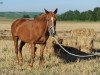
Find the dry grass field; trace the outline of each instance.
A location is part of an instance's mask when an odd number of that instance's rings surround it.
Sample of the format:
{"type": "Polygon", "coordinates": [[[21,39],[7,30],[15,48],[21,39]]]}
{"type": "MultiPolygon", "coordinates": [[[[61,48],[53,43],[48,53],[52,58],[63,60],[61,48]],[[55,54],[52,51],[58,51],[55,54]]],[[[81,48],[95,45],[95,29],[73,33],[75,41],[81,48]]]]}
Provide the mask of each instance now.
{"type": "Polygon", "coordinates": [[[63,22],[57,22],[57,31],[67,31],[75,29],[86,28],[91,28],[92,30],[92,28],[96,31],[100,31],[99,26],[100,28],[100,22],[67,22],[63,21],[65,22],[61,21],[63,22]]]}
{"type": "MultiPolygon", "coordinates": [[[[0,39],[0,75],[100,75],[100,59],[99,57],[83,58],[78,58],[71,56],[68,57],[63,59],[64,58],[59,57],[59,55],[53,55],[49,58],[46,53],[45,51],[44,58],[44,67],[43,69],[39,69],[39,49],[37,50],[35,59],[34,66],[32,70],[32,71],[27,70],[27,68],[30,58],[30,49],[28,44],[27,43],[23,49],[23,58],[24,60],[23,71],[20,70],[18,65],[17,62],[15,55],[13,41],[11,40],[6,40],[2,39],[1,41],[0,39]]],[[[69,31],[74,29],[87,28],[93,28],[96,32],[100,32],[100,22],[57,22],[57,31],[69,31]]],[[[0,21],[0,30],[10,30],[10,29],[12,22],[13,21],[0,21]]],[[[94,44],[94,48],[99,49],[100,49],[100,37],[98,33],[96,40],[94,44]]],[[[63,51],[63,53],[64,57],[68,56],[68,54],[63,51]]]]}

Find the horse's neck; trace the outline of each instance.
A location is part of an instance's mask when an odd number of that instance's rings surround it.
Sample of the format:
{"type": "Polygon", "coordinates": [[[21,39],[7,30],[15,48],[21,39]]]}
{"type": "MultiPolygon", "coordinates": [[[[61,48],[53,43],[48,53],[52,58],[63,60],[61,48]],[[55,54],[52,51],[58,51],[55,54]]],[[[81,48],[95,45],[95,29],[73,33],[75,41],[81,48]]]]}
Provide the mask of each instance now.
{"type": "Polygon", "coordinates": [[[43,15],[37,17],[34,19],[35,21],[43,23],[43,25],[48,25],[47,19],[45,14],[41,14],[43,15]]]}
{"type": "Polygon", "coordinates": [[[36,19],[35,17],[35,20],[42,21],[48,21],[46,20],[46,16],[47,15],[43,14],[42,15],[37,17],[36,19]]]}
{"type": "Polygon", "coordinates": [[[44,14],[34,19],[35,20],[38,22],[41,22],[41,26],[42,24],[44,28],[45,27],[44,31],[43,29],[45,35],[46,33],[47,35],[48,29],[48,23],[46,17],[46,15],[44,14]],[[43,21],[43,25],[42,23],[43,21]]]}

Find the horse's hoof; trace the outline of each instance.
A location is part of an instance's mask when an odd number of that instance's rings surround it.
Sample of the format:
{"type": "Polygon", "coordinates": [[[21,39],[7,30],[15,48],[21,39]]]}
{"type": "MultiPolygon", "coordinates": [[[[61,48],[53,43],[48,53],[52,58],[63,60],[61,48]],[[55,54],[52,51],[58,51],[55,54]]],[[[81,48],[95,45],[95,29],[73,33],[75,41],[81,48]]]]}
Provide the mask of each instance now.
{"type": "Polygon", "coordinates": [[[20,71],[23,71],[23,68],[20,68],[20,71]]]}
{"type": "Polygon", "coordinates": [[[22,66],[23,66],[23,62],[19,62],[19,65],[22,66]]]}
{"type": "Polygon", "coordinates": [[[17,62],[19,66],[19,61],[17,61],[17,62]]]}
{"type": "Polygon", "coordinates": [[[19,70],[22,71],[23,71],[23,70],[22,66],[19,66],[19,70]]]}
{"type": "Polygon", "coordinates": [[[28,65],[27,70],[31,70],[30,71],[33,69],[31,68],[33,67],[29,66],[28,65]]]}
{"type": "Polygon", "coordinates": [[[44,68],[43,64],[39,64],[39,68],[42,69],[44,68]]]}

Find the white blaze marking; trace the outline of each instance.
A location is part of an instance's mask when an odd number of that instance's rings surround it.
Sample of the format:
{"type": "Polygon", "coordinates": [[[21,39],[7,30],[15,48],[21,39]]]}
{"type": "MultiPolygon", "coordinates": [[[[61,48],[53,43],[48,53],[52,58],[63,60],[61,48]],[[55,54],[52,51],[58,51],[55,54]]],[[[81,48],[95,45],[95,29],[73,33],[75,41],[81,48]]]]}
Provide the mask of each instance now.
{"type": "Polygon", "coordinates": [[[54,23],[54,19],[55,18],[51,17],[52,25],[52,29],[54,34],[54,26],[53,21],[54,23]]]}
{"type": "Polygon", "coordinates": [[[52,25],[53,26],[54,19],[55,18],[51,17],[52,25]]]}
{"type": "Polygon", "coordinates": [[[52,18],[54,17],[51,17],[52,23],[54,19],[52,18]]]}

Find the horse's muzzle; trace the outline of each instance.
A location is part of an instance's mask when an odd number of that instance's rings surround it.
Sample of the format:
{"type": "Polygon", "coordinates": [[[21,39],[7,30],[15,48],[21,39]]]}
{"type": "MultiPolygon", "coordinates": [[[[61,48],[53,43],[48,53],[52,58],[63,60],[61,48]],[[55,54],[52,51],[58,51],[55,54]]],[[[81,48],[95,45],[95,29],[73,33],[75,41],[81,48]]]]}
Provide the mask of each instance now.
{"type": "Polygon", "coordinates": [[[54,26],[52,26],[49,28],[49,32],[50,36],[54,37],[56,33],[55,28],[54,30],[54,26]]]}

